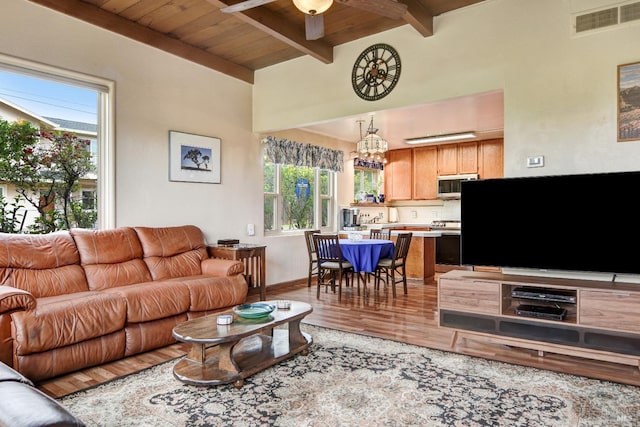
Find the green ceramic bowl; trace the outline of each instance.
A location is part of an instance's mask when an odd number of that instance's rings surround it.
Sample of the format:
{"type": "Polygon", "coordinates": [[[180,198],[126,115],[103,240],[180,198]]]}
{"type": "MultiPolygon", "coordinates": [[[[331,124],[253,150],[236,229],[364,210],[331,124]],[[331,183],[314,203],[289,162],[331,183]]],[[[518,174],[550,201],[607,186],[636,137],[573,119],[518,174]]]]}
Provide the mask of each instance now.
{"type": "Polygon", "coordinates": [[[233,312],[239,316],[243,318],[252,319],[261,318],[267,316],[277,308],[273,305],[265,303],[251,303],[249,304],[243,304],[233,307],[233,312]]]}

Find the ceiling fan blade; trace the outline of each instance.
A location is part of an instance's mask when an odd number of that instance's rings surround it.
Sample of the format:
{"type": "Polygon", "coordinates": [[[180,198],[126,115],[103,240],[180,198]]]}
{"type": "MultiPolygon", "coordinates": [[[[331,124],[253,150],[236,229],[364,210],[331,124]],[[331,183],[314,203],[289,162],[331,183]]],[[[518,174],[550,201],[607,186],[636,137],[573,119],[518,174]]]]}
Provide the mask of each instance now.
{"type": "Polygon", "coordinates": [[[246,10],[266,4],[267,4],[272,2],[276,0],[246,0],[239,3],[225,7],[220,9],[221,12],[226,13],[233,13],[242,11],[246,10]]]}
{"type": "Polygon", "coordinates": [[[305,24],[306,40],[316,40],[321,38],[325,36],[324,23],[324,18],[322,14],[311,15],[305,14],[305,24]]]}
{"type": "Polygon", "coordinates": [[[399,19],[403,18],[407,10],[407,5],[394,0],[378,0],[374,1],[366,0],[336,0],[337,2],[356,8],[380,15],[392,19],[399,19]]]}

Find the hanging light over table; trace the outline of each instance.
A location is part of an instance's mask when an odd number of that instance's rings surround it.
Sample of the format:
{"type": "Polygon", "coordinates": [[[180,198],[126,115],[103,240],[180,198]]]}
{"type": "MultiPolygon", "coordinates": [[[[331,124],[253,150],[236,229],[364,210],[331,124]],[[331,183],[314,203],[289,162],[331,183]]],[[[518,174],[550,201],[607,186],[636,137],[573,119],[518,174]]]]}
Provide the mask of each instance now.
{"type": "Polygon", "coordinates": [[[357,151],[359,155],[364,158],[369,158],[376,161],[386,161],[384,154],[388,149],[388,145],[387,141],[377,134],[378,130],[373,127],[373,116],[371,116],[370,124],[366,136],[362,137],[362,120],[359,121],[360,125],[360,139],[357,144],[357,151]]]}

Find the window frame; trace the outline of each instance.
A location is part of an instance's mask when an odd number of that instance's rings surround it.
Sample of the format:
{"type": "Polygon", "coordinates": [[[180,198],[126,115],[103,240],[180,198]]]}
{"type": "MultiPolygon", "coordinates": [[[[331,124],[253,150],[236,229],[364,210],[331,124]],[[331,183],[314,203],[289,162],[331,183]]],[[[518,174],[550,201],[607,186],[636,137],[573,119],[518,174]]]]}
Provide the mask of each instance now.
{"type": "MultiPolygon", "coordinates": [[[[264,229],[264,234],[269,236],[299,234],[310,229],[318,229],[324,232],[330,232],[335,230],[336,220],[336,199],[337,173],[333,171],[317,168],[312,168],[314,176],[313,203],[313,214],[314,222],[311,228],[290,230],[282,230],[283,223],[282,218],[284,211],[284,197],[282,194],[282,166],[292,167],[292,165],[285,165],[275,164],[268,162],[274,166],[274,191],[268,192],[264,190],[264,203],[267,204],[267,199],[271,199],[273,204],[273,210],[274,222],[272,230],[264,229]],[[327,186],[327,192],[321,195],[321,173],[328,173],[327,186]],[[322,227],[323,201],[328,201],[327,214],[327,225],[322,227]]],[[[263,165],[263,175],[265,169],[263,165]]]]}
{"type": "Polygon", "coordinates": [[[97,123],[98,165],[97,182],[98,220],[97,229],[103,229],[114,228],[116,223],[115,210],[115,82],[105,79],[32,61],[0,53],[0,69],[10,72],[23,74],[29,76],[90,89],[97,91],[97,123]]]}

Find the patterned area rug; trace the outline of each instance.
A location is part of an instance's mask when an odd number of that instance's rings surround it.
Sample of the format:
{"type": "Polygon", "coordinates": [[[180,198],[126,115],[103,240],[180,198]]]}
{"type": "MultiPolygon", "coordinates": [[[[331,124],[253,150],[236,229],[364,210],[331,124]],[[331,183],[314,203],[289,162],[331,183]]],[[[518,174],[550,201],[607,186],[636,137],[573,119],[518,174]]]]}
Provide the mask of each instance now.
{"type": "Polygon", "coordinates": [[[640,388],[512,365],[306,325],[301,328],[312,335],[314,341],[307,356],[298,355],[247,379],[241,390],[229,385],[213,387],[198,387],[186,385],[174,379],[172,372],[175,360],[111,382],[61,398],[60,402],[90,426],[364,426],[640,426],[640,388]]]}

